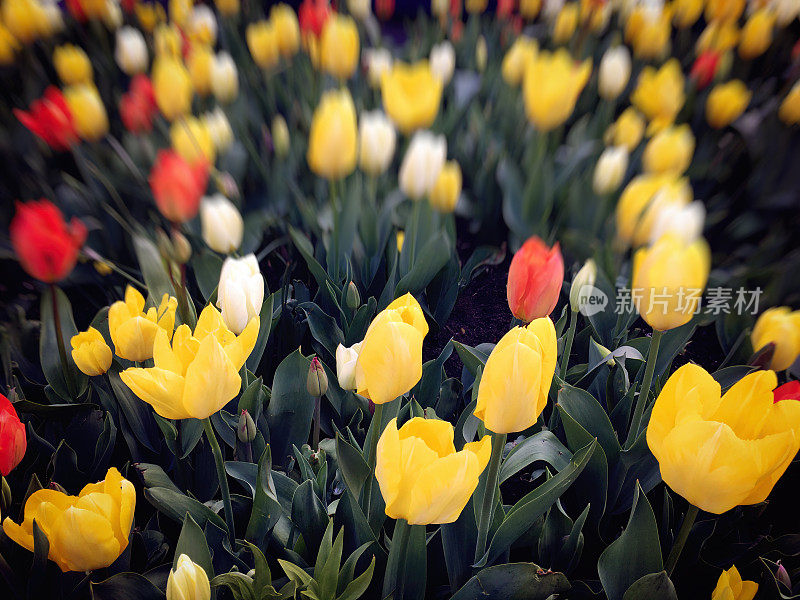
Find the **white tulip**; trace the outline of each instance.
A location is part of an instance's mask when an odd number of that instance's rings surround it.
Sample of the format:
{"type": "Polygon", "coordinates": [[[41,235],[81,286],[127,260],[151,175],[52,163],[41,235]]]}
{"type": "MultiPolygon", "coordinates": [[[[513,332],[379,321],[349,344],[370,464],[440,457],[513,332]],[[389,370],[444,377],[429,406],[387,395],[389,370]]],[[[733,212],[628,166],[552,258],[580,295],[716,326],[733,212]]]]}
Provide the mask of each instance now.
{"type": "Polygon", "coordinates": [[[550,23],[554,22],[563,8],[566,2],[565,0],[546,0],[542,9],[542,16],[544,20],[550,23]]]}
{"type": "Polygon", "coordinates": [[[141,32],[136,28],[129,26],[124,26],[117,30],[115,58],[122,71],[128,75],[133,75],[141,73],[147,69],[148,63],[148,52],[145,40],[141,32]]]}
{"type": "Polygon", "coordinates": [[[190,16],[187,27],[190,36],[200,39],[212,45],[215,43],[217,37],[218,25],[214,14],[212,10],[209,6],[202,4],[194,7],[190,16]]]}
{"type": "Polygon", "coordinates": [[[335,355],[336,361],[337,379],[340,387],[344,390],[356,390],[356,365],[361,348],[362,342],[359,342],[348,348],[340,344],[337,347],[335,355]]]}
{"type": "Polygon", "coordinates": [[[45,33],[49,36],[61,32],[64,28],[64,24],[61,7],[58,4],[57,0],[42,0],[41,5],[44,17],[45,33]]]}
{"type": "Polygon", "coordinates": [[[434,45],[430,52],[429,63],[432,73],[440,79],[445,86],[450,81],[454,72],[456,58],[453,46],[449,41],[446,40],[438,44],[434,45]]]}
{"type": "Polygon", "coordinates": [[[786,27],[796,18],[800,15],[800,3],[796,0],[772,0],[770,6],[776,17],[776,24],[780,27],[786,27]]]}
{"type": "Polygon", "coordinates": [[[106,0],[106,13],[103,18],[103,22],[109,29],[114,30],[118,29],[123,24],[123,16],[121,7],[118,0],[106,0]]]}
{"type": "Polygon", "coordinates": [[[581,305],[581,296],[583,288],[590,288],[594,286],[597,275],[597,267],[595,261],[590,258],[585,263],[581,269],[576,274],[571,285],[569,295],[569,300],[572,312],[579,312],[581,305]]]}
{"type": "Polygon", "coordinates": [[[214,95],[221,103],[228,103],[235,99],[238,93],[239,88],[237,67],[231,55],[226,52],[221,52],[216,55],[212,64],[211,75],[211,84],[214,95]]]}
{"type": "Polygon", "coordinates": [[[627,148],[625,146],[607,147],[599,158],[595,168],[593,180],[593,188],[595,193],[599,195],[604,195],[613,192],[618,189],[624,177],[628,167],[629,155],[627,148]]]}
{"type": "Polygon", "coordinates": [[[201,225],[203,239],[210,248],[219,253],[227,254],[237,249],[241,244],[243,236],[243,219],[235,205],[227,198],[220,193],[210,197],[203,198],[200,208],[201,225]]]}
{"type": "Polygon", "coordinates": [[[369,16],[371,12],[371,0],[347,0],[347,8],[350,14],[355,18],[362,21],[366,20],[369,16]]]}
{"type": "Polygon", "coordinates": [[[170,571],[167,583],[166,592],[166,600],[209,600],[211,596],[210,583],[204,569],[192,561],[188,555],[180,554],[175,569],[170,571]]]}
{"type": "Polygon", "coordinates": [[[396,134],[393,124],[381,110],[362,113],[359,120],[359,163],[362,170],[372,175],[379,175],[385,171],[393,158],[396,142],[396,134]]]}
{"type": "Polygon", "coordinates": [[[264,294],[264,280],[260,272],[258,263],[254,253],[241,258],[228,257],[223,264],[217,292],[217,306],[221,311],[224,322],[229,329],[238,335],[252,318],[259,315],[262,307],[264,294]]]}
{"type": "Polygon", "coordinates": [[[399,187],[406,196],[414,200],[419,200],[426,196],[433,187],[445,163],[447,150],[445,135],[435,135],[429,131],[424,130],[416,132],[410,142],[399,171],[399,187]]]}
{"type": "Polygon", "coordinates": [[[229,148],[233,141],[233,132],[229,121],[224,111],[218,106],[214,111],[205,113],[202,118],[208,129],[215,147],[218,153],[223,153],[229,148]]]}
{"type": "Polygon", "coordinates": [[[385,48],[370,48],[363,51],[363,60],[367,68],[368,79],[371,87],[376,88],[380,87],[383,74],[391,70],[393,61],[390,51],[385,48]]]}
{"type": "Polygon", "coordinates": [[[431,0],[431,11],[432,15],[441,18],[439,19],[446,17],[448,13],[450,4],[448,0],[431,0]]]}
{"type": "MultiPolygon", "coordinates": [[[[682,204],[666,201],[657,213],[651,233],[651,244],[665,234],[670,233],[679,236],[688,246],[702,235],[706,213],[703,203],[699,201],[694,201],[688,204],[682,204]]],[[[661,204],[656,197],[653,202],[654,206],[661,204]]]]}
{"type": "Polygon", "coordinates": [[[620,45],[609,49],[605,53],[601,61],[599,69],[599,92],[600,96],[607,100],[612,100],[618,97],[622,92],[628,83],[631,71],[631,58],[630,53],[626,46],[620,45]]]}

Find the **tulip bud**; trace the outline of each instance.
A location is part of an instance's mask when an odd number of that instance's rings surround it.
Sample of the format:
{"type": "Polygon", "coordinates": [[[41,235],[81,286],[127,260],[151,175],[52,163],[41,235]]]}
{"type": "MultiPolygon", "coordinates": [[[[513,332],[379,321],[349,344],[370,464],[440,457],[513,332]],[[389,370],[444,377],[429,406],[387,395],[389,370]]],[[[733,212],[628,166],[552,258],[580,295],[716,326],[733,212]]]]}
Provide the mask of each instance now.
{"type": "Polygon", "coordinates": [[[218,29],[217,21],[211,8],[205,5],[198,5],[193,8],[188,20],[186,29],[190,37],[194,42],[202,44],[213,45],[216,41],[218,29]]]}
{"type": "Polygon", "coordinates": [[[795,125],[800,123],[800,81],[794,85],[781,103],[778,113],[779,118],[787,125],[795,125]]]}
{"type": "Polygon", "coordinates": [[[70,44],[66,44],[56,48],[53,54],[53,62],[59,77],[65,85],[72,85],[92,83],[93,77],[93,72],[91,63],[85,52],[79,47],[70,44]]]}
{"type": "Polygon", "coordinates": [[[241,245],[243,234],[243,219],[235,205],[223,195],[217,193],[214,197],[205,197],[201,202],[200,213],[203,239],[212,250],[223,254],[227,254],[237,249],[241,245]]]}
{"type": "Polygon", "coordinates": [[[315,355],[311,361],[307,377],[307,390],[310,395],[317,398],[322,396],[326,393],[328,386],[328,380],[324,368],[319,360],[315,355]]]}
{"type": "Polygon", "coordinates": [[[62,494],[67,494],[66,490],[62,485],[57,482],[53,481],[52,480],[49,484],[48,488],[53,490],[62,494]]]}
{"type": "Polygon", "coordinates": [[[359,128],[359,164],[362,170],[371,175],[379,175],[387,169],[393,157],[396,143],[396,134],[393,124],[381,110],[361,113],[359,128]]]}
{"type": "Polygon", "coordinates": [[[657,133],[646,145],[642,159],[643,166],[646,173],[664,174],[676,177],[681,176],[688,168],[693,157],[695,146],[695,139],[689,124],[684,124],[677,126],[670,126],[657,133]]]}
{"type": "Polygon", "coordinates": [[[347,8],[349,13],[357,19],[363,21],[367,19],[371,13],[371,4],[370,0],[347,0],[347,8]]]}
{"type": "Polygon", "coordinates": [[[217,153],[223,153],[230,147],[233,142],[233,132],[227,116],[221,107],[216,107],[214,111],[206,113],[202,116],[201,121],[206,128],[217,153]]]}
{"type": "Polygon", "coordinates": [[[652,206],[655,211],[655,220],[651,229],[650,240],[652,244],[662,236],[669,233],[679,236],[687,244],[691,243],[702,235],[706,213],[703,203],[699,201],[695,201],[688,204],[682,204],[668,201],[662,202],[658,195],[670,193],[666,191],[659,191],[653,201],[652,206]]]}
{"type": "Polygon", "coordinates": [[[548,316],[556,306],[564,279],[564,265],[558,242],[551,249],[540,238],[533,236],[525,242],[512,259],[509,269],[507,287],[507,298],[512,314],[517,318],[527,323],[539,318],[548,316]]]}
{"type": "Polygon", "coordinates": [[[283,116],[279,114],[274,117],[272,124],[271,132],[274,150],[276,155],[280,158],[284,158],[288,155],[290,144],[290,136],[287,124],[283,116]]]}
{"type": "Polygon", "coordinates": [[[782,584],[789,590],[792,591],[792,585],[791,578],[787,570],[782,564],[778,564],[778,568],[776,572],[776,579],[782,584]]]}
{"type": "Polygon", "coordinates": [[[345,86],[339,90],[331,90],[324,93],[312,117],[307,154],[307,162],[314,173],[330,180],[343,178],[351,173],[355,168],[357,160],[358,142],[357,118],[353,99],[345,86]]]}
{"type": "Polygon", "coordinates": [[[400,188],[406,196],[414,200],[418,200],[429,194],[435,184],[444,165],[447,152],[446,138],[442,135],[435,135],[428,131],[418,131],[412,138],[402,162],[398,175],[400,188]]]}
{"type": "Polygon", "coordinates": [[[800,15],[800,3],[798,3],[794,0],[773,0],[770,4],[771,9],[775,12],[778,26],[781,27],[786,27],[796,18],[800,15]]]}
{"type": "Polygon", "coordinates": [[[592,288],[596,280],[597,271],[596,262],[592,259],[588,259],[575,276],[570,287],[569,300],[572,312],[578,312],[581,305],[581,296],[583,288],[587,287],[592,288]]]}
{"type": "Polygon", "coordinates": [[[486,41],[482,34],[478,39],[476,45],[475,53],[476,67],[478,71],[482,73],[485,70],[488,58],[488,51],[486,41]]]}
{"type": "Polygon", "coordinates": [[[606,148],[599,158],[594,172],[593,183],[593,189],[596,194],[601,195],[609,194],[617,190],[621,183],[628,168],[629,154],[626,146],[614,146],[606,148]]]}
{"type": "Polygon", "coordinates": [[[246,409],[242,409],[237,426],[237,436],[239,441],[244,444],[250,443],[255,439],[257,431],[255,423],[252,417],[246,409]]]}
{"type": "Polygon", "coordinates": [[[602,58],[599,69],[599,92],[602,97],[607,100],[612,100],[617,98],[625,88],[628,82],[631,71],[631,59],[630,54],[626,46],[620,45],[615,47],[608,49],[602,58]]]}
{"type": "Polygon", "coordinates": [[[735,121],[747,108],[751,100],[752,94],[741,80],[733,80],[715,86],[708,95],[706,106],[706,117],[710,126],[719,129],[725,127],[735,121]]]}
{"type": "Polygon", "coordinates": [[[115,60],[123,72],[131,76],[145,71],[147,67],[148,57],[148,52],[145,40],[141,32],[135,28],[128,25],[117,30],[116,41],[115,60]]]}
{"type": "Polygon", "coordinates": [[[176,263],[181,264],[187,263],[191,257],[192,251],[191,245],[188,240],[183,234],[176,230],[173,230],[171,238],[172,238],[173,256],[176,263]]]}
{"type": "Polygon", "coordinates": [[[90,142],[96,142],[105,136],[109,128],[108,116],[104,105],[97,89],[92,83],[69,86],[64,92],[64,96],[75,121],[75,125],[78,135],[83,139],[90,142]]]}
{"type": "Polygon", "coordinates": [[[262,307],[264,294],[264,280],[260,272],[258,262],[253,253],[241,258],[228,257],[223,264],[219,280],[217,305],[221,310],[223,319],[226,325],[232,332],[237,334],[241,333],[252,318],[259,316],[262,307]]]}
{"type": "Polygon", "coordinates": [[[360,44],[358,30],[356,23],[351,17],[334,12],[326,19],[319,38],[321,63],[322,70],[339,79],[347,79],[353,74],[357,67],[360,54],[360,44]]]}
{"type": "Polygon", "coordinates": [[[454,71],[456,58],[453,46],[449,41],[446,40],[433,46],[430,53],[429,63],[431,71],[441,80],[443,85],[446,85],[452,78],[454,71]]]}
{"type": "Polygon", "coordinates": [[[173,248],[169,237],[164,230],[159,227],[156,230],[156,244],[162,258],[166,260],[171,260],[173,253],[173,248]]]}
{"type": "Polygon", "coordinates": [[[356,390],[356,378],[355,373],[356,365],[361,347],[361,343],[358,343],[348,348],[340,344],[336,348],[336,361],[337,379],[340,387],[344,390],[356,390]]]}
{"type": "Polygon", "coordinates": [[[167,584],[166,593],[167,600],[209,600],[211,596],[210,585],[207,575],[203,568],[192,561],[190,557],[182,553],[177,562],[176,568],[170,572],[167,584]]]}
{"type": "Polygon", "coordinates": [[[232,102],[238,94],[239,89],[238,74],[235,62],[229,53],[225,52],[220,52],[214,59],[211,71],[211,87],[214,95],[218,101],[224,104],[232,102]]]}
{"type": "Polygon", "coordinates": [[[240,0],[215,0],[215,3],[218,13],[226,17],[234,16],[239,13],[240,7],[240,0]]]}
{"type": "Polygon", "coordinates": [[[9,399],[0,394],[0,475],[7,476],[20,462],[24,456],[27,448],[26,426],[21,422],[13,405],[9,399]]]}
{"type": "Polygon", "coordinates": [[[429,199],[432,207],[438,211],[444,213],[453,213],[461,193],[462,183],[462,175],[460,167],[456,161],[447,161],[443,167],[435,184],[429,195],[429,199]]]}
{"type": "Polygon", "coordinates": [[[790,367],[800,355],[800,310],[792,311],[786,306],[770,308],[759,315],[751,334],[751,341],[753,349],[757,352],[771,343],[776,346],[770,360],[769,368],[776,371],[781,371],[790,367]]]}
{"type": "Polygon", "coordinates": [[[698,90],[704,90],[711,82],[717,73],[720,62],[720,53],[710,50],[708,50],[698,55],[690,71],[690,77],[694,82],[698,90]]]}
{"type": "Polygon", "coordinates": [[[347,288],[346,297],[346,303],[347,307],[353,310],[357,309],[361,303],[361,299],[359,291],[357,287],[353,281],[350,281],[347,288]]]}
{"type": "Polygon", "coordinates": [[[91,376],[101,375],[107,371],[111,365],[112,359],[112,353],[110,348],[106,343],[101,333],[93,327],[89,327],[87,331],[81,332],[72,337],[70,341],[72,348],[71,355],[78,369],[85,374],[91,376]]]}
{"type": "Polygon", "coordinates": [[[590,344],[594,347],[601,357],[608,357],[604,362],[611,367],[615,366],[616,363],[613,357],[609,357],[611,351],[607,348],[598,343],[594,338],[590,338],[590,344]]]}

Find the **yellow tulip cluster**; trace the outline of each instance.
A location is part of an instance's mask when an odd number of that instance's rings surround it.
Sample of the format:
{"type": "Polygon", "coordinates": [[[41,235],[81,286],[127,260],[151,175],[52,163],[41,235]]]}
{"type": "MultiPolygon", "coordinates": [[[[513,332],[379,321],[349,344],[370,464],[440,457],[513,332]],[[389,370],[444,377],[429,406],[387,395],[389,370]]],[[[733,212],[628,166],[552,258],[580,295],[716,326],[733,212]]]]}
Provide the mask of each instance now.
{"type": "Polygon", "coordinates": [[[277,65],[281,57],[288,60],[298,51],[300,44],[300,31],[297,17],[292,8],[286,4],[282,3],[271,8],[269,19],[249,24],[246,31],[246,39],[248,47],[255,63],[263,69],[272,69],[277,65]]]}

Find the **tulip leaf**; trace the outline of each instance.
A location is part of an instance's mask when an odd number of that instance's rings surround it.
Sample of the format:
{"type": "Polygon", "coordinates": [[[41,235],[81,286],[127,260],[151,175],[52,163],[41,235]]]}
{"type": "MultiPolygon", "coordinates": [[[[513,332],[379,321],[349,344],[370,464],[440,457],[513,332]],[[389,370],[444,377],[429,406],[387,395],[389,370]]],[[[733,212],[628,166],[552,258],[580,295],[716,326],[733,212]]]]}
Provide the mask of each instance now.
{"type": "Polygon", "coordinates": [[[628,523],[623,533],[606,548],[598,559],[598,571],[600,580],[609,600],[622,600],[628,588],[645,575],[662,572],[663,566],[657,523],[649,502],[643,490],[637,485],[632,508],[628,523]]]}
{"type": "Polygon", "coordinates": [[[157,247],[152,241],[140,234],[134,234],[132,238],[134,249],[144,282],[147,286],[151,301],[157,306],[164,294],[175,296],[176,292],[172,284],[163,259],[157,247]]]}
{"type": "Polygon", "coordinates": [[[238,600],[259,600],[254,591],[254,584],[250,577],[240,572],[235,571],[227,573],[220,574],[210,581],[211,588],[224,586],[228,588],[233,596],[238,600]]]}
{"type": "Polygon", "coordinates": [[[70,340],[78,331],[73,318],[72,307],[65,293],[57,287],[45,289],[42,295],[40,311],[41,317],[41,328],[39,344],[40,361],[43,372],[47,381],[59,397],[68,402],[73,402],[84,393],[88,384],[88,377],[78,370],[72,358],[70,340]],[[54,303],[57,307],[58,317],[65,354],[66,365],[62,365],[58,343],[54,310],[54,303]]]}
{"type": "Polygon", "coordinates": [[[619,442],[607,413],[597,400],[587,391],[565,384],[558,390],[558,405],[563,407],[591,436],[597,438],[607,457],[609,464],[614,463],[621,449],[619,442]]]}
{"type": "Polygon", "coordinates": [[[395,298],[399,297],[408,292],[418,294],[429,284],[434,277],[447,263],[452,251],[450,242],[443,231],[439,231],[424,244],[418,251],[408,273],[399,280],[394,291],[395,298]]]}
{"type": "Polygon", "coordinates": [[[267,408],[267,419],[269,427],[273,461],[280,465],[284,465],[290,455],[292,445],[300,447],[307,442],[311,427],[314,408],[314,401],[307,391],[306,384],[310,362],[298,349],[286,357],[278,366],[273,381],[271,398],[267,408]]]}
{"type": "Polygon", "coordinates": [[[565,575],[558,572],[549,572],[532,563],[509,563],[486,568],[480,571],[474,576],[453,596],[451,600],[481,600],[489,598],[493,600],[544,600],[570,590],[571,586],[565,575]]]}
{"type": "Polygon", "coordinates": [[[474,516],[475,512],[473,506],[475,499],[473,495],[455,522],[441,525],[440,531],[442,539],[442,545],[449,582],[453,593],[457,590],[471,577],[474,550],[477,534],[476,522],[474,516]]]}
{"type": "Polygon", "coordinates": [[[277,498],[277,494],[271,474],[272,463],[270,446],[268,444],[259,460],[257,475],[254,484],[254,498],[250,517],[245,535],[247,540],[260,544],[266,534],[275,524],[283,512],[277,498]]]}
{"type": "Polygon", "coordinates": [[[320,547],[328,522],[328,517],[326,509],[314,491],[312,481],[308,479],[298,486],[292,499],[291,519],[303,537],[306,548],[312,549],[320,547]]]}
{"type": "Polygon", "coordinates": [[[209,507],[186,495],[166,487],[151,487],[144,490],[144,497],[162,513],[176,521],[182,522],[187,512],[191,514],[198,524],[210,521],[227,532],[227,528],[223,519],[209,507]]]}
{"type": "Polygon", "coordinates": [[[273,315],[276,296],[279,292],[267,295],[262,305],[260,313],[260,324],[259,333],[253,349],[246,361],[246,368],[252,372],[255,372],[260,362],[266,347],[271,331],[273,323],[273,315]]]}
{"type": "Polygon", "coordinates": [[[572,452],[562,444],[560,440],[548,429],[537,433],[527,438],[514,446],[502,463],[499,473],[499,480],[501,484],[523,469],[537,461],[544,461],[559,471],[566,467],[572,457],[572,452]]]}
{"type": "Polygon", "coordinates": [[[45,573],[47,567],[50,544],[46,534],[42,530],[34,518],[32,529],[34,545],[33,552],[33,560],[30,573],[31,573],[28,583],[28,598],[39,598],[43,585],[46,580],[45,573]]]}
{"type": "Polygon", "coordinates": [[[107,375],[113,391],[125,419],[139,442],[151,451],[156,452],[158,448],[156,422],[148,405],[139,399],[121,379],[117,371],[108,371],[107,375]]]}
{"type": "Polygon", "coordinates": [[[476,565],[480,567],[489,564],[510,548],[512,544],[532,526],[574,482],[589,462],[597,446],[597,441],[592,439],[592,442],[574,454],[569,464],[554,476],[519,500],[507,513],[492,537],[488,551],[476,565]]]}
{"type": "Polygon", "coordinates": [[[163,600],[165,594],[143,575],[131,572],[122,572],[98,583],[90,582],[91,596],[92,600],[163,600]]]}
{"type": "Polygon", "coordinates": [[[219,282],[223,261],[216,253],[206,251],[194,254],[191,260],[192,268],[199,288],[202,295],[206,302],[210,302],[214,293],[217,289],[219,282]]]}
{"type": "Polygon", "coordinates": [[[214,572],[211,555],[205,535],[203,531],[188,512],[184,518],[183,524],[175,549],[173,563],[173,570],[177,567],[179,557],[183,554],[187,555],[192,561],[204,569],[209,579],[213,579],[214,572]]]}
{"type": "Polygon", "coordinates": [[[484,366],[489,355],[473,347],[461,343],[457,341],[453,340],[453,346],[458,354],[464,366],[474,377],[479,367],[484,366]]]}
{"type": "Polygon", "coordinates": [[[345,340],[344,335],[334,318],[325,313],[318,305],[312,302],[306,302],[299,305],[306,315],[310,331],[314,338],[327,350],[331,357],[335,357],[336,353],[336,349],[339,344],[344,344],[345,340]]]}
{"type": "Polygon", "coordinates": [[[309,270],[319,286],[323,289],[330,279],[326,271],[314,256],[314,250],[312,245],[308,238],[299,230],[289,225],[288,232],[294,244],[306,262],[309,270]]]}
{"type": "Polygon", "coordinates": [[[383,585],[382,597],[386,599],[391,593],[394,600],[414,600],[425,597],[425,589],[427,573],[427,555],[425,527],[420,525],[409,525],[405,520],[401,519],[395,522],[383,585]]]}
{"type": "Polygon", "coordinates": [[[633,583],[624,594],[623,600],[678,600],[674,585],[665,571],[657,573],[652,573],[644,576],[633,583]]]}
{"type": "Polygon", "coordinates": [[[338,464],[346,484],[349,489],[355,497],[359,497],[363,486],[367,478],[371,476],[371,471],[363,457],[361,452],[343,439],[341,435],[337,434],[336,439],[336,447],[338,464]]]}

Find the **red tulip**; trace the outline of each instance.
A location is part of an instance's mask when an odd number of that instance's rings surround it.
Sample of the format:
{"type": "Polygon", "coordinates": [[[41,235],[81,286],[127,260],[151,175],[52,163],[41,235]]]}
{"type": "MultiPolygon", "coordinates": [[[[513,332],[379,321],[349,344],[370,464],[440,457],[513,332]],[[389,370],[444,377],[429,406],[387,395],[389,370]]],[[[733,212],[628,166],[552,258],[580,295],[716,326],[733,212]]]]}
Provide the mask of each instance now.
{"type": "Polygon", "coordinates": [[[33,277],[47,283],[53,283],[66,277],[74,268],[80,250],[88,234],[85,225],[75,217],[68,225],[59,209],[50,201],[43,199],[25,203],[17,202],[15,215],[9,228],[12,245],[24,270],[33,277]]]}
{"type": "Polygon", "coordinates": [[[25,426],[20,421],[12,403],[4,395],[0,394],[0,474],[7,476],[17,466],[24,456],[27,446],[25,426]]]}
{"type": "Polygon", "coordinates": [[[497,5],[497,14],[498,18],[510,18],[514,11],[516,6],[516,0],[498,0],[497,5]]]}
{"type": "Polygon", "coordinates": [[[773,390],[774,399],[774,403],[785,400],[800,400],[800,381],[791,381],[778,387],[773,390]]]}
{"type": "Polygon", "coordinates": [[[132,79],[129,91],[121,97],[119,109],[121,118],[125,128],[134,133],[151,132],[154,117],[158,110],[151,81],[146,75],[139,74],[132,79]]]}
{"type": "Polygon", "coordinates": [[[510,309],[515,317],[525,322],[549,315],[554,309],[558,300],[564,278],[564,265],[558,242],[551,249],[538,237],[534,236],[527,240],[512,259],[509,270],[507,288],[507,296],[510,309]]]}
{"type": "Polygon", "coordinates": [[[173,150],[162,150],[158,154],[155,164],[151,172],[149,180],[158,209],[169,220],[174,223],[183,223],[193,218],[198,213],[200,201],[206,189],[208,176],[208,164],[202,160],[191,164],[173,150]]]}
{"type": "Polygon", "coordinates": [[[375,12],[377,16],[380,20],[385,21],[391,18],[394,13],[395,7],[395,0],[375,0],[375,12]]]}
{"type": "Polygon", "coordinates": [[[64,96],[57,87],[49,86],[41,99],[33,101],[28,112],[18,109],[14,109],[14,113],[21,123],[55,150],[65,150],[78,141],[78,137],[75,127],[74,120],[64,96]]]}
{"type": "Polygon", "coordinates": [[[700,54],[695,61],[690,72],[690,78],[693,79],[698,90],[702,90],[710,84],[714,77],[718,68],[720,60],[720,54],[716,52],[708,50],[700,54]]]}
{"type": "Polygon", "coordinates": [[[298,10],[298,18],[301,31],[306,34],[310,33],[318,37],[320,36],[324,25],[330,15],[331,10],[327,0],[303,0],[298,10]]]}

